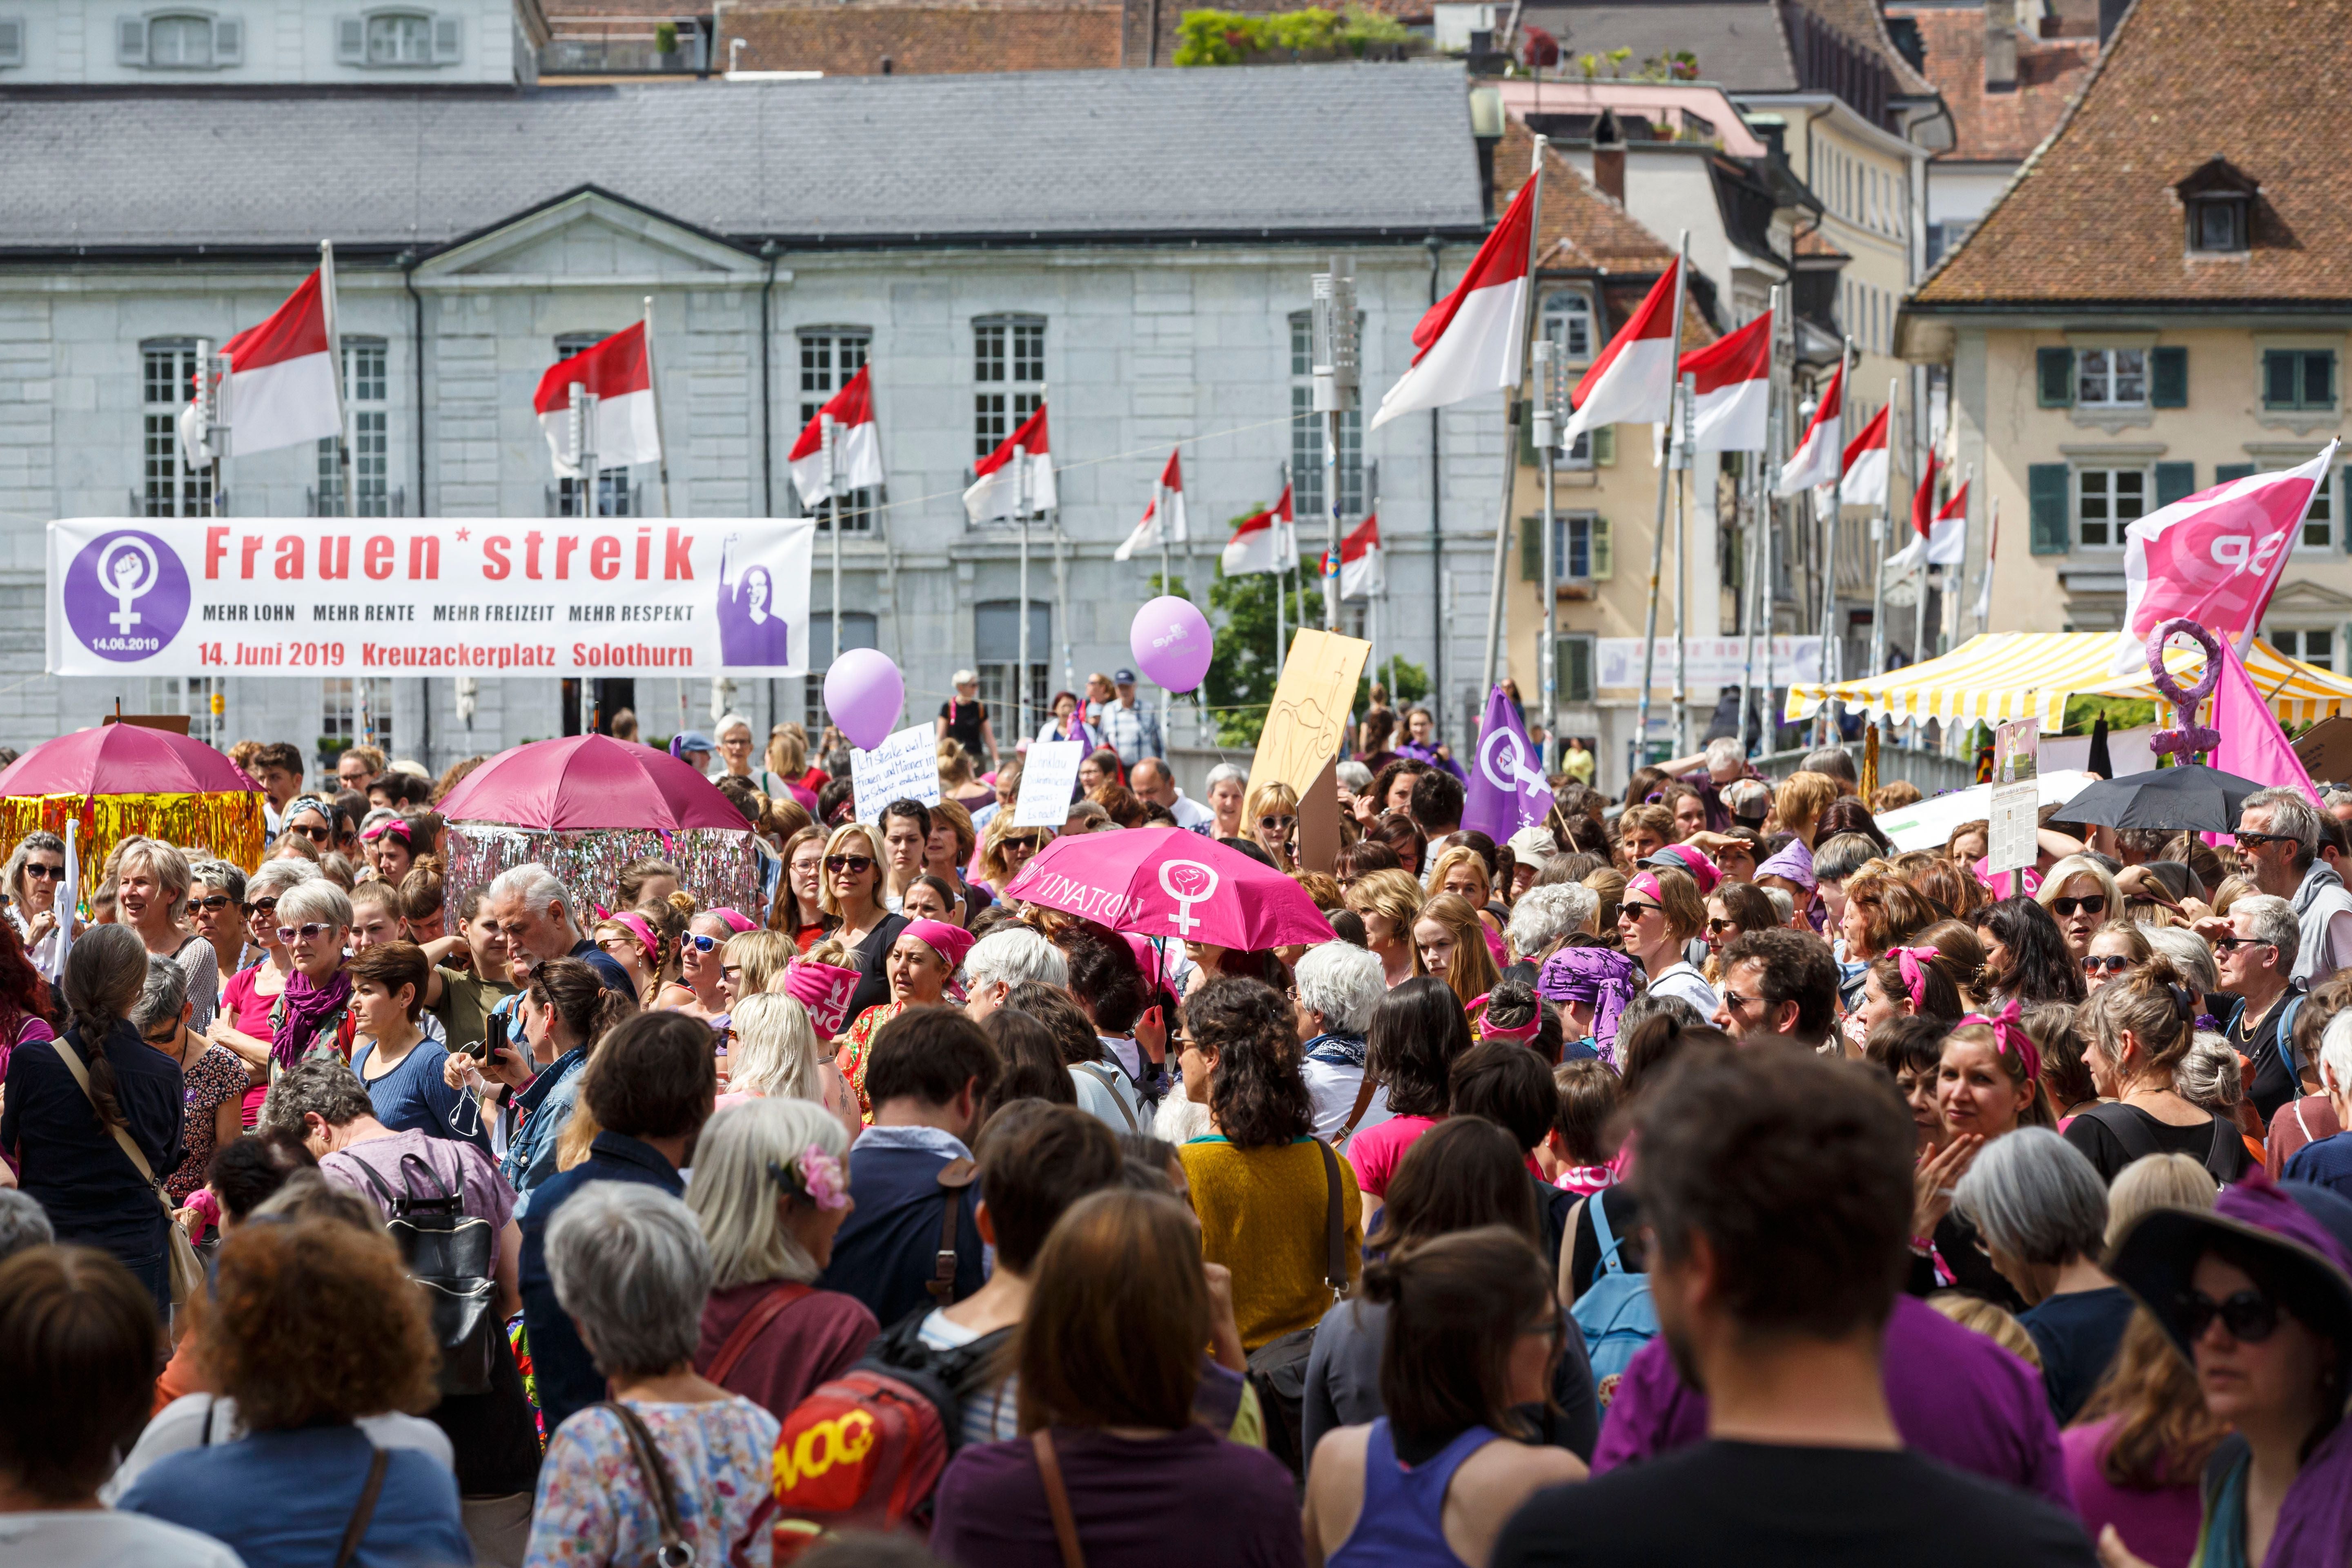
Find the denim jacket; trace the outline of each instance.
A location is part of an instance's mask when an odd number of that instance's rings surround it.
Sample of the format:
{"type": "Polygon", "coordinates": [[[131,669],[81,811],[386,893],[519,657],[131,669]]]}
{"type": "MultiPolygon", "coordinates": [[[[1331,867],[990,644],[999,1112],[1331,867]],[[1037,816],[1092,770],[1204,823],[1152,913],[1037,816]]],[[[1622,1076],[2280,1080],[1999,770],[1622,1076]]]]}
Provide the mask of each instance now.
{"type": "Polygon", "coordinates": [[[517,1096],[509,1110],[520,1123],[511,1131],[501,1173],[519,1195],[518,1215],[528,1203],[531,1191],[556,1173],[557,1142],[578,1099],[587,1053],[580,1047],[555,1059],[517,1096]]]}

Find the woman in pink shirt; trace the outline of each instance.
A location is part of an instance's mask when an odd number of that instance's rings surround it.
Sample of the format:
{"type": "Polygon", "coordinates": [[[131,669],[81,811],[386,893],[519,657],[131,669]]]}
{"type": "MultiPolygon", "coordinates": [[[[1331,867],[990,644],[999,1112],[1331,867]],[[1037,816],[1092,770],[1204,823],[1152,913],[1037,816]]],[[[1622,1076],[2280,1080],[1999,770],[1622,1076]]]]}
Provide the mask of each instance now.
{"type": "Polygon", "coordinates": [[[1415,1140],[1445,1115],[1450,1066],[1473,1042],[1460,1000],[1444,980],[1423,975],[1389,989],[1373,1012],[1367,1034],[1367,1075],[1385,1087],[1391,1118],[1354,1133],[1345,1148],[1365,1197],[1367,1224],[1397,1165],[1415,1140]]]}

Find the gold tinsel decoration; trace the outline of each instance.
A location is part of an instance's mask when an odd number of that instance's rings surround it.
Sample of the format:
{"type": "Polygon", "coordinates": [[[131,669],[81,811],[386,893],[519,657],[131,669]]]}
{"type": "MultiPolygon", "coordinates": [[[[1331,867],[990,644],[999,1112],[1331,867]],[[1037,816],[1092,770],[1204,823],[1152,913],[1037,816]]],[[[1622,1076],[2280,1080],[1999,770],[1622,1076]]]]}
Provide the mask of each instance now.
{"type": "Polygon", "coordinates": [[[85,886],[95,886],[95,873],[118,844],[131,837],[153,837],[191,851],[199,849],[250,871],[260,864],[265,829],[264,797],[260,793],[175,793],[88,795],[77,794],[0,797],[0,857],[13,851],[16,843],[31,831],[45,829],[63,837],[69,818],[79,822],[75,851],[84,869],[85,886]]]}

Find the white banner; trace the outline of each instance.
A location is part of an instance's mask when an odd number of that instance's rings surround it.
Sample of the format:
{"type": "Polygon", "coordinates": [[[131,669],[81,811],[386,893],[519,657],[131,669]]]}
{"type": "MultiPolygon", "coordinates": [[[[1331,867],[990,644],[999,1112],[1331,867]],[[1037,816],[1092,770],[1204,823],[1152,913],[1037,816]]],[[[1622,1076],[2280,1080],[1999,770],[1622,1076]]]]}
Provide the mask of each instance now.
{"type": "MultiPolygon", "coordinates": [[[[1684,644],[1687,690],[1712,699],[1716,688],[1741,685],[1746,668],[1746,638],[1733,637],[1691,638],[1684,644]]],[[[1821,680],[1821,637],[1783,636],[1773,637],[1769,674],[1775,686],[1821,680]]],[[[1603,637],[1597,639],[1595,686],[1601,689],[1635,689],[1640,685],[1643,639],[1635,637],[1603,637]]],[[[1672,689],[1675,643],[1672,637],[1656,638],[1652,689],[1665,692],[1672,689]]],[[[1760,640],[1756,648],[1756,678],[1761,681],[1766,666],[1765,650],[1760,640]]]]}
{"type": "Polygon", "coordinates": [[[1020,792],[1015,804],[1014,826],[1042,826],[1059,830],[1068,819],[1078,771],[1089,748],[1081,741],[1033,742],[1024,756],[1020,792]]]}
{"type": "Polygon", "coordinates": [[[202,519],[67,520],[48,524],[47,668],[53,675],[570,675],[784,676],[804,674],[814,523],[806,520],[465,519],[202,519]]]}
{"type": "Polygon", "coordinates": [[[894,731],[872,751],[852,748],[853,798],[858,821],[877,823],[884,809],[894,801],[909,798],[929,806],[941,800],[934,726],[928,722],[894,731]]]}

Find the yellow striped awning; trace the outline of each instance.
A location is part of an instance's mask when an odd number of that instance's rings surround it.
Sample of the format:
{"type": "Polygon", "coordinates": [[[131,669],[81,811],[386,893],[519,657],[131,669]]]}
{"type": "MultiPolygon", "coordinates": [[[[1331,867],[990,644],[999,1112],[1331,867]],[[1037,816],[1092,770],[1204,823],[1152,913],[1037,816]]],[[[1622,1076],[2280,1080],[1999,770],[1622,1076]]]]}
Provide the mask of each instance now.
{"type": "MultiPolygon", "coordinates": [[[[2115,633],[2011,633],[1979,635],[1947,656],[1866,679],[1793,685],[1788,691],[1784,720],[1808,719],[1832,698],[1873,719],[1884,714],[1901,724],[1932,719],[1948,723],[2004,722],[2036,714],[2044,732],[2060,731],[2066,701],[2076,695],[2155,700],[2159,697],[2140,659],[2137,674],[2113,675],[2118,639],[2115,633]]],[[[2248,671],[2282,723],[2313,721],[2352,710],[2352,679],[2288,658],[2258,637],[2245,659],[2248,671]]],[[[2202,651],[2176,645],[2168,650],[2167,666],[2184,687],[2193,684],[2204,664],[2202,651]]],[[[2160,721],[2172,721],[2168,706],[2159,712],[2160,721]]]]}

